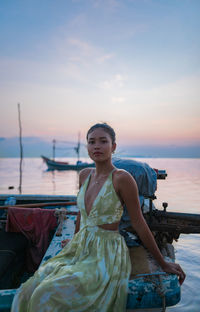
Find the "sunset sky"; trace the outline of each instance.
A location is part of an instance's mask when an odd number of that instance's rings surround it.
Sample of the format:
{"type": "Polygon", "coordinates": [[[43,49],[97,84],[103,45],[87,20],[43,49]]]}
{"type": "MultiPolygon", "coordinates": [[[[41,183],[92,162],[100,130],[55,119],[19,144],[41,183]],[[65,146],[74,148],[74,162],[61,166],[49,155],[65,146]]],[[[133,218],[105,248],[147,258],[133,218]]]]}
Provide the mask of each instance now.
{"type": "Polygon", "coordinates": [[[0,0],[0,137],[18,136],[17,103],[21,104],[23,135],[75,140],[79,130],[83,141],[87,130],[94,123],[104,121],[112,125],[117,133],[118,142],[128,144],[166,144],[189,145],[200,143],[200,20],[200,0],[194,0],[56,0],[16,0],[12,1],[0,0]]]}

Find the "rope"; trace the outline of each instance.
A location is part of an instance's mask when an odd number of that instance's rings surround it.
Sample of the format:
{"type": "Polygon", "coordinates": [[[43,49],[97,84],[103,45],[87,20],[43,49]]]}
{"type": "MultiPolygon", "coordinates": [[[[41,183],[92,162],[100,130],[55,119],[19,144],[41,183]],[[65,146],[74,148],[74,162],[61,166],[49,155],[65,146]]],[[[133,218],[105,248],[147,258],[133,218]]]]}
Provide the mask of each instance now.
{"type": "Polygon", "coordinates": [[[162,308],[161,312],[165,312],[166,310],[166,304],[165,291],[162,280],[161,275],[166,275],[166,273],[164,272],[154,272],[156,273],[144,274],[139,274],[136,276],[141,277],[143,276],[148,279],[149,276],[150,280],[154,286],[156,291],[160,296],[162,299],[162,308]],[[154,276],[158,278],[157,279],[153,278],[154,276]]]}
{"type": "Polygon", "coordinates": [[[165,292],[165,288],[164,290],[162,279],[160,275],[158,276],[159,280],[161,289],[160,293],[159,293],[162,298],[162,312],[165,312],[166,310],[166,303],[165,292]]]}

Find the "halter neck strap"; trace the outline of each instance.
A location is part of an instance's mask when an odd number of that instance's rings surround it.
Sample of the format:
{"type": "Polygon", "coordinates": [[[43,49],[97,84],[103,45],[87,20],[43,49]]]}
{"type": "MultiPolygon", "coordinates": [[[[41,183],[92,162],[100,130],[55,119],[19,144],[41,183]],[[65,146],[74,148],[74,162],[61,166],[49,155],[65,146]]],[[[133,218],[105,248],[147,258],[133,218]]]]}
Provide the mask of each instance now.
{"type": "Polygon", "coordinates": [[[113,168],[113,169],[110,174],[111,174],[118,168],[113,168]]]}

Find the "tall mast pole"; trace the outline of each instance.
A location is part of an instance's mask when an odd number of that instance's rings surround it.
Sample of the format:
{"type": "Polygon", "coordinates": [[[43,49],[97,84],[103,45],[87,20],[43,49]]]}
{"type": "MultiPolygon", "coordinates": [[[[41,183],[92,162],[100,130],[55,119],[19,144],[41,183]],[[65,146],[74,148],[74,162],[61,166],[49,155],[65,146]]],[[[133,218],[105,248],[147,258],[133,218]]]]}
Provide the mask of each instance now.
{"type": "Polygon", "coordinates": [[[53,143],[53,160],[55,160],[55,152],[56,144],[56,140],[54,138],[53,143]]]}
{"type": "Polygon", "coordinates": [[[79,160],[77,160],[79,163],[80,155],[80,132],[78,132],[78,142],[76,147],[74,147],[74,149],[77,154],[77,159],[79,160]]]}
{"type": "Polygon", "coordinates": [[[78,162],[80,158],[80,132],[78,132],[78,139],[77,150],[78,162]]]}

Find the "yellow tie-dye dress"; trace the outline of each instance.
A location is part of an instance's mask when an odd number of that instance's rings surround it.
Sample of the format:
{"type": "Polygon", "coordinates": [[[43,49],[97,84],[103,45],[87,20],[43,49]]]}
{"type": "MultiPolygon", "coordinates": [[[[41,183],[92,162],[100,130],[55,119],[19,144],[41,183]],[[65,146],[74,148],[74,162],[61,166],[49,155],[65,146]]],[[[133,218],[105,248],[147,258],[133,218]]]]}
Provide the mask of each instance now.
{"type": "Polygon", "coordinates": [[[97,225],[110,224],[119,221],[121,217],[123,208],[118,198],[113,186],[111,173],[98,194],[94,202],[89,215],[87,215],[84,201],[85,193],[90,178],[90,174],[80,189],[77,199],[77,203],[81,213],[81,221],[80,230],[58,255],[41,265],[34,275],[20,287],[14,299],[11,312],[68,312],[121,312],[126,310],[126,305],[128,286],[128,282],[131,268],[129,254],[123,237],[116,231],[110,231],[102,229],[97,225]]]}

